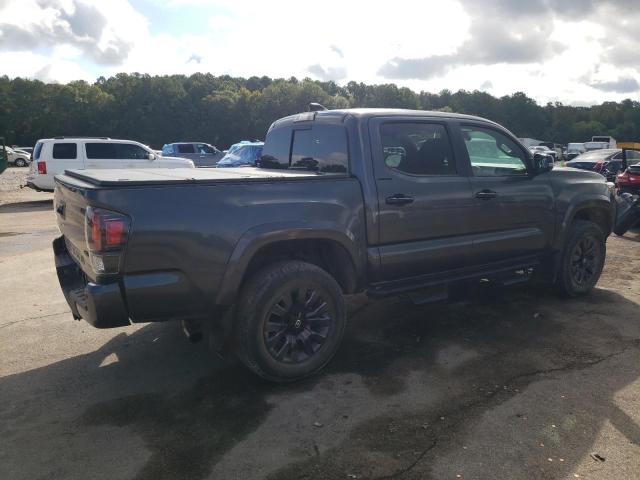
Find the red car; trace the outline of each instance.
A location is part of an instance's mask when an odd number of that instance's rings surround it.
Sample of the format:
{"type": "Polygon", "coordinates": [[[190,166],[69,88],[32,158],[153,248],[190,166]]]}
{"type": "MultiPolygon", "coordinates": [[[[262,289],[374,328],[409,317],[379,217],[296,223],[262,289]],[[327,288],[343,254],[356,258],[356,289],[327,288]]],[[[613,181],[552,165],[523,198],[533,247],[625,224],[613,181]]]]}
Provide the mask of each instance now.
{"type": "Polygon", "coordinates": [[[625,171],[618,174],[616,178],[616,186],[620,194],[626,192],[634,194],[640,194],[640,163],[628,167],[625,171]]]}

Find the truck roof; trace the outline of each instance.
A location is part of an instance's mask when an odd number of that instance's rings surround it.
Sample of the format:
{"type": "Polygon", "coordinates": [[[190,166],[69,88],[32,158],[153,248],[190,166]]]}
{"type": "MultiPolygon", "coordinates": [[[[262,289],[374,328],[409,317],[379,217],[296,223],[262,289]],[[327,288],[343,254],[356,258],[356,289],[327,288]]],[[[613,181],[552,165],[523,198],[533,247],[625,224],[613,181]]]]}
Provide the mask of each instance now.
{"type": "Polygon", "coordinates": [[[320,111],[304,112],[279,119],[272,124],[272,127],[305,121],[319,121],[325,123],[339,123],[343,122],[345,118],[350,116],[363,119],[374,117],[387,116],[391,117],[395,116],[402,117],[410,116],[415,117],[427,117],[432,118],[436,117],[465,120],[470,120],[493,124],[498,126],[500,125],[488,119],[470,115],[447,112],[405,109],[381,108],[352,108],[350,109],[341,109],[320,111]]]}

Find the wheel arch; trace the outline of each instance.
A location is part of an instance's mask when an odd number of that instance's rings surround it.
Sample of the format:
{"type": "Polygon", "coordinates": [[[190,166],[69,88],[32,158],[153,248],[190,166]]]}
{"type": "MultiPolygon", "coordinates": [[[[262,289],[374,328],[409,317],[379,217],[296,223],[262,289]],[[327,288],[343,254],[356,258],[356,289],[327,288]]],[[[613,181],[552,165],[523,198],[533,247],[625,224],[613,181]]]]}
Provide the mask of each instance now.
{"type": "Polygon", "coordinates": [[[249,230],[240,238],[229,259],[215,302],[221,305],[232,305],[241,286],[252,273],[272,262],[290,259],[306,261],[324,269],[334,277],[341,287],[344,293],[354,293],[362,287],[364,281],[365,257],[365,249],[359,246],[354,233],[337,229],[335,225],[329,224],[317,225],[282,224],[278,225],[263,225],[249,230]]]}
{"type": "Polygon", "coordinates": [[[575,220],[583,220],[590,221],[598,225],[606,236],[611,234],[615,217],[615,207],[609,198],[604,196],[597,196],[599,197],[584,198],[571,204],[564,214],[556,241],[555,246],[557,250],[562,250],[568,237],[568,234],[575,220]]]}

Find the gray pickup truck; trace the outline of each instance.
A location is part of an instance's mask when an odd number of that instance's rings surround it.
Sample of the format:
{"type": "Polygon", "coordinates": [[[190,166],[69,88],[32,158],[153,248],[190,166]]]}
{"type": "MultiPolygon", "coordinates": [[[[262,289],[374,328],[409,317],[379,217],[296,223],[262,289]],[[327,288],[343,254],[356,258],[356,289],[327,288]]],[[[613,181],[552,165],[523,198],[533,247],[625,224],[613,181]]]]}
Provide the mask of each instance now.
{"type": "Polygon", "coordinates": [[[354,109],[302,113],[278,120],[270,127],[258,167],[241,169],[101,170],[68,171],[56,178],[54,206],[62,235],[53,244],[59,281],[76,320],[82,318],[98,328],[120,327],[140,322],[180,319],[186,331],[196,334],[210,328],[219,347],[230,347],[253,372],[272,381],[291,381],[321,370],[338,350],[348,318],[343,295],[365,291],[374,298],[422,289],[429,298],[445,299],[453,287],[486,278],[505,285],[538,277],[569,297],[588,293],[597,282],[605,261],[605,242],[611,231],[616,208],[604,177],[596,173],[552,166],[547,156],[531,154],[509,131],[490,121],[476,117],[434,112],[374,109],[354,109]]]}

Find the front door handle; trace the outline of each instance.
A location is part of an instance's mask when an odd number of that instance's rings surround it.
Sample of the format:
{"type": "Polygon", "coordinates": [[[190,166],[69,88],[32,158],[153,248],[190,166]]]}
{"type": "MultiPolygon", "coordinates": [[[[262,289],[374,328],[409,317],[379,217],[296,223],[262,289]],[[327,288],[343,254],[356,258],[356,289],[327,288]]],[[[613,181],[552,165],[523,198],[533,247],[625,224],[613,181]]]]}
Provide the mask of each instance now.
{"type": "Polygon", "coordinates": [[[487,200],[488,199],[492,199],[497,197],[497,192],[490,190],[486,189],[476,193],[476,198],[487,200]]]}
{"type": "Polygon", "coordinates": [[[388,197],[387,196],[385,200],[387,204],[392,205],[402,205],[411,203],[414,201],[413,197],[408,196],[403,194],[397,194],[388,197]]]}

